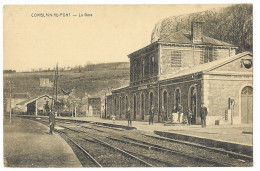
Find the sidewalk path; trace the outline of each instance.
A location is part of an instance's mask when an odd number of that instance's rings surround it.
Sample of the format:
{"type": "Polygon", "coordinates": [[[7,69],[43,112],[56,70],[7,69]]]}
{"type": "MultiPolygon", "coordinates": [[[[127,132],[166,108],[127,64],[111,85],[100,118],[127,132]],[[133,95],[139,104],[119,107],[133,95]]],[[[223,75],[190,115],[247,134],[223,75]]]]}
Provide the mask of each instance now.
{"type": "Polygon", "coordinates": [[[45,126],[36,122],[27,119],[19,118],[12,118],[12,122],[10,124],[9,119],[4,119],[4,159],[5,167],[83,167],[79,161],[71,148],[66,141],[62,139],[59,135],[55,133],[52,135],[48,134],[49,129],[45,126]]]}

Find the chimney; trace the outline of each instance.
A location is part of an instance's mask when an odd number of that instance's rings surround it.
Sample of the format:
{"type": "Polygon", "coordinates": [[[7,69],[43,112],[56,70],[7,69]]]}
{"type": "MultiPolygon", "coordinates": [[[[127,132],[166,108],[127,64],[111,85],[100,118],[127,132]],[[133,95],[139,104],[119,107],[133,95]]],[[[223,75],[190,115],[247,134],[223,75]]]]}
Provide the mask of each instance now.
{"type": "Polygon", "coordinates": [[[191,40],[194,44],[198,44],[202,43],[203,30],[203,26],[204,22],[200,21],[193,21],[191,24],[191,40]]]}

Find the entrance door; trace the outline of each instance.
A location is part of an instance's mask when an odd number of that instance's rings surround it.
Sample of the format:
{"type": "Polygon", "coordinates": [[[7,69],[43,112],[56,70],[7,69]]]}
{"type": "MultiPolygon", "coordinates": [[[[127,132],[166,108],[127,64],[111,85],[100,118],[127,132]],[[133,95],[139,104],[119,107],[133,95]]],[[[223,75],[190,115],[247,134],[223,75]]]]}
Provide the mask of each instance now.
{"type": "Polygon", "coordinates": [[[191,91],[190,94],[191,95],[190,98],[191,98],[190,101],[190,108],[192,112],[193,115],[192,116],[191,122],[194,123],[196,123],[196,119],[197,113],[196,114],[197,110],[197,92],[195,87],[192,87],[190,91],[191,91]]]}
{"type": "Polygon", "coordinates": [[[114,114],[116,117],[117,106],[117,102],[115,97],[114,102],[114,114]]]}
{"type": "Polygon", "coordinates": [[[126,116],[128,109],[128,105],[129,107],[128,102],[129,104],[128,100],[128,96],[126,96],[125,99],[125,116],[127,120],[127,114],[126,116]]]}
{"type": "Polygon", "coordinates": [[[181,97],[180,93],[180,89],[176,89],[175,92],[175,103],[176,109],[179,109],[180,101],[180,95],[181,97]]]}
{"type": "Polygon", "coordinates": [[[253,110],[252,112],[253,106],[253,88],[249,86],[245,86],[247,87],[244,87],[241,93],[241,123],[244,124],[252,124],[253,120],[253,110]]]}
{"type": "Polygon", "coordinates": [[[136,119],[137,107],[136,95],[134,95],[134,121],[136,119]]]}
{"type": "Polygon", "coordinates": [[[168,119],[168,105],[167,101],[168,103],[167,91],[164,91],[163,96],[163,102],[164,108],[165,112],[164,110],[165,113],[163,113],[167,116],[164,116],[167,121],[168,119]]]}
{"type": "Polygon", "coordinates": [[[121,120],[121,116],[122,110],[121,112],[122,108],[122,97],[120,97],[119,100],[119,117],[121,120]]]}
{"type": "Polygon", "coordinates": [[[141,110],[142,116],[142,120],[144,120],[144,111],[145,113],[144,104],[144,94],[142,94],[141,97],[141,110]]]}
{"type": "Polygon", "coordinates": [[[150,96],[150,108],[151,110],[151,106],[153,105],[153,93],[151,91],[150,96]]]}

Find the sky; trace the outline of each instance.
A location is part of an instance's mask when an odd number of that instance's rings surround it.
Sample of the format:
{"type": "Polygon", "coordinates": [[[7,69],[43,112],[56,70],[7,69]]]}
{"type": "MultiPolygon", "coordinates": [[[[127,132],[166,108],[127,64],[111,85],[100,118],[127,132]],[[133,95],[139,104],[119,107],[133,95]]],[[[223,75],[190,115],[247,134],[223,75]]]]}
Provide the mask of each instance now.
{"type": "Polygon", "coordinates": [[[4,58],[3,69],[12,69],[18,71],[28,71],[39,68],[45,69],[54,67],[57,63],[62,67],[79,65],[83,66],[88,63],[128,62],[127,55],[149,44],[153,28],[158,21],[167,17],[180,15],[203,11],[214,8],[229,6],[219,4],[215,5],[211,4],[209,5],[72,5],[30,5],[6,5],[3,9],[3,54],[4,58]],[[55,15],[53,14],[67,13],[67,17],[40,17],[41,13],[55,15]],[[93,16],[86,16],[78,17],[82,14],[85,15],[85,13],[93,16]]]}

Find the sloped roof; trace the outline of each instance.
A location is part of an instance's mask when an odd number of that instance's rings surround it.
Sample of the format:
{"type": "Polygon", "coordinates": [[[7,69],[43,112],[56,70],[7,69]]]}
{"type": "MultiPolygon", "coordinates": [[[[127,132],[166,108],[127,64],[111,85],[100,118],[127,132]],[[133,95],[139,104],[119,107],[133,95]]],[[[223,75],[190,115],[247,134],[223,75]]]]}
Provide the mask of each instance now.
{"type": "MultiPolygon", "coordinates": [[[[189,31],[185,30],[181,30],[172,34],[167,37],[160,40],[158,41],[163,42],[179,43],[184,44],[193,44],[192,40],[191,39],[191,35],[189,31]]],[[[234,46],[230,44],[213,38],[203,35],[202,38],[202,43],[198,43],[200,44],[203,45],[207,45],[224,46],[229,46],[234,47],[234,46]]]]}
{"type": "Polygon", "coordinates": [[[43,95],[31,98],[21,102],[16,105],[27,105],[27,104],[37,100],[41,98],[46,96],[50,98],[51,99],[53,98],[51,96],[47,94],[43,94],[43,95]]]}
{"type": "Polygon", "coordinates": [[[180,71],[176,73],[168,74],[160,78],[160,80],[164,80],[168,79],[175,78],[183,76],[188,75],[195,73],[204,72],[202,73],[208,72],[221,66],[235,60],[244,56],[248,55],[252,56],[252,53],[250,52],[244,52],[233,56],[224,58],[222,59],[216,60],[212,62],[206,63],[199,65],[183,70],[180,71]]]}

